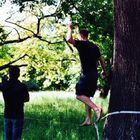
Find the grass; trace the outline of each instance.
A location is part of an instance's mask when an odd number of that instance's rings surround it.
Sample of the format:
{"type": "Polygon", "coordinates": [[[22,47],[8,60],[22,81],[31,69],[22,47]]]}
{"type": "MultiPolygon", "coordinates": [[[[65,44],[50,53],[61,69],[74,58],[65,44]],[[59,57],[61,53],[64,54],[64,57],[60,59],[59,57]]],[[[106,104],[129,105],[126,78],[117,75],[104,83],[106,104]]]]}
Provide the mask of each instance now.
{"type": "MultiPolygon", "coordinates": [[[[75,95],[73,93],[65,92],[58,92],[54,91],[56,92],[36,92],[30,93],[30,97],[31,99],[29,103],[26,103],[25,108],[25,121],[23,133],[22,138],[22,140],[97,140],[96,130],[95,130],[94,126],[84,127],[79,127],[79,124],[83,121],[85,116],[85,112],[83,104],[75,99],[75,95]]],[[[106,99],[102,99],[97,96],[99,95],[95,95],[94,101],[97,105],[103,107],[103,111],[104,115],[107,111],[108,103],[108,98],[106,99]]],[[[3,140],[3,114],[3,100],[1,94],[0,96],[0,139],[3,140]]],[[[102,136],[102,133],[104,121],[100,121],[99,126],[98,124],[100,137],[102,136]]],[[[92,117],[94,121],[95,119],[95,115],[93,112],[92,117]]]]}

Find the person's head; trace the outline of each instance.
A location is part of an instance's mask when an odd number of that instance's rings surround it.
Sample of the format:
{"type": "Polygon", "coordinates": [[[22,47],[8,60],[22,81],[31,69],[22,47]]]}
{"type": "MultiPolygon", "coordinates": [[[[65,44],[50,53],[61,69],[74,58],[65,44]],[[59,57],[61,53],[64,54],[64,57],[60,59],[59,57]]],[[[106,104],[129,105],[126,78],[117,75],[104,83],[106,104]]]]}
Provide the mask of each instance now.
{"type": "Polygon", "coordinates": [[[88,30],[86,29],[81,29],[79,32],[79,34],[78,39],[81,40],[87,40],[88,38],[88,30]]]}
{"type": "Polygon", "coordinates": [[[20,71],[19,67],[15,66],[10,66],[9,69],[9,75],[10,79],[18,79],[18,78],[20,75],[20,71]]]}

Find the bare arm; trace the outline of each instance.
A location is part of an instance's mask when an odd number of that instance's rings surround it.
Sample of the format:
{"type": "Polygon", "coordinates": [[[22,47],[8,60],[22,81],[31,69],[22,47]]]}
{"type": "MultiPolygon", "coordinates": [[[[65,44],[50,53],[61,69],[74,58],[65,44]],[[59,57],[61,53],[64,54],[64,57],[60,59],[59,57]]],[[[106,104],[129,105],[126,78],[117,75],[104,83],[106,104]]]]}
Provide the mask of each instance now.
{"type": "Polygon", "coordinates": [[[74,45],[75,43],[75,41],[72,36],[72,30],[73,26],[71,21],[68,25],[68,27],[67,38],[66,39],[68,43],[69,41],[69,43],[74,45]]]}
{"type": "Polygon", "coordinates": [[[105,65],[102,57],[100,57],[98,61],[100,65],[102,70],[101,73],[102,78],[105,79],[106,78],[105,65]]]}

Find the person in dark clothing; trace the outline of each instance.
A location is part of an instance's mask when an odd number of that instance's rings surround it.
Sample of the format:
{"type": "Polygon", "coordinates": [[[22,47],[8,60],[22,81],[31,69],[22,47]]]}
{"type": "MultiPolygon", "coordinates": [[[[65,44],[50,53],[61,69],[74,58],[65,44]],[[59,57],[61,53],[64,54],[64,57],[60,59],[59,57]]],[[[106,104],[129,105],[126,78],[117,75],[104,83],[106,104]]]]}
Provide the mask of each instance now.
{"type": "Polygon", "coordinates": [[[9,71],[9,80],[8,80],[2,84],[0,88],[3,94],[4,102],[4,136],[4,140],[20,140],[21,138],[23,126],[24,118],[24,102],[28,102],[29,100],[29,94],[26,85],[22,83],[18,80],[18,78],[20,75],[20,69],[16,66],[10,66],[9,71]]]}
{"type": "Polygon", "coordinates": [[[72,34],[72,28],[73,26],[71,21],[68,26],[67,41],[73,45],[78,50],[80,61],[81,67],[80,78],[77,84],[76,85],[76,98],[85,104],[86,113],[86,117],[84,122],[80,125],[83,126],[87,126],[92,124],[91,119],[91,110],[94,110],[96,115],[96,121],[97,123],[100,119],[102,110],[101,108],[96,106],[91,100],[90,97],[93,97],[95,93],[97,86],[98,73],[97,70],[97,64],[98,60],[100,65],[102,69],[101,75],[102,73],[102,78],[105,78],[105,69],[102,57],[101,56],[100,52],[97,46],[88,40],[88,31],[85,29],[80,30],[78,38],[78,40],[73,39],[72,34]]]}

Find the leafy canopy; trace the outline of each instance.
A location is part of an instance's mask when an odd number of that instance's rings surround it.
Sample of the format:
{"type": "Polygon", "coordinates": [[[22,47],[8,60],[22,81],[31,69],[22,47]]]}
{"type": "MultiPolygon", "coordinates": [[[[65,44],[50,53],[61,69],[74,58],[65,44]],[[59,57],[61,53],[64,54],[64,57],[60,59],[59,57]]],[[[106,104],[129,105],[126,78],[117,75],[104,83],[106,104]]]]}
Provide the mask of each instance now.
{"type": "MultiPolygon", "coordinates": [[[[74,24],[74,37],[76,37],[77,31],[80,28],[87,28],[90,32],[90,40],[97,44],[100,48],[102,54],[107,64],[108,64],[112,51],[113,25],[112,12],[112,0],[88,0],[84,1],[78,0],[63,0],[59,1],[55,0],[13,0],[12,4],[14,8],[10,9],[5,20],[6,21],[0,20],[0,38],[1,52],[0,61],[2,65],[16,59],[22,55],[27,54],[27,56],[16,63],[17,64],[23,63],[27,63],[29,66],[22,68],[22,78],[31,88],[35,90],[50,89],[66,89],[68,88],[73,89],[77,78],[78,78],[79,65],[79,61],[77,57],[77,52],[75,51],[72,53],[70,49],[64,40],[67,30],[66,25],[70,18],[74,24]]],[[[2,0],[1,3],[1,7],[3,7],[6,1],[2,0]]],[[[102,86],[103,82],[99,79],[99,85],[102,86]]],[[[6,71],[2,71],[1,74],[6,73],[6,71]]]]}

